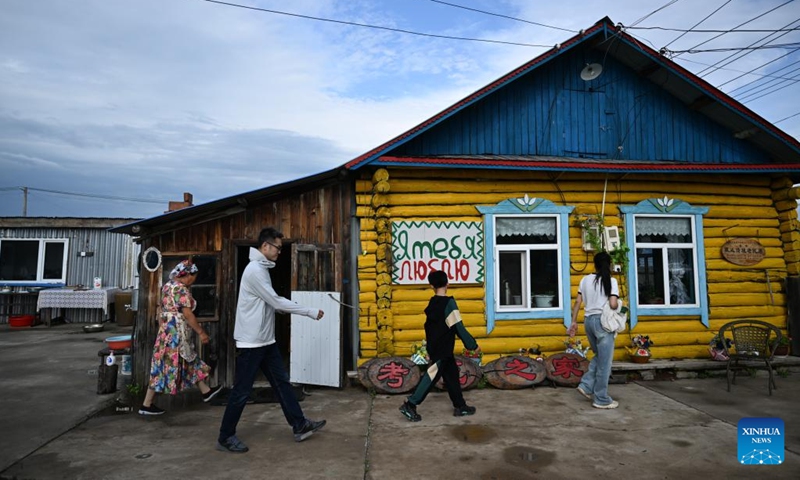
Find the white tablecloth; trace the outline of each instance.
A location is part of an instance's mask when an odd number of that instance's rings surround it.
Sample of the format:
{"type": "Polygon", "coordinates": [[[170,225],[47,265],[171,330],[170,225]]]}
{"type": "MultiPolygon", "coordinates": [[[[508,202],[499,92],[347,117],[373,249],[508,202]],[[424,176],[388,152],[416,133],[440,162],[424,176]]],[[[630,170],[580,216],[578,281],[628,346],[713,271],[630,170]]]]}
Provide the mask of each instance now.
{"type": "Polygon", "coordinates": [[[37,312],[43,308],[69,308],[102,309],[106,315],[108,312],[108,305],[114,302],[115,296],[121,289],[114,287],[105,287],[100,289],[76,290],[66,288],[50,289],[46,289],[39,292],[37,304],[37,312]]]}

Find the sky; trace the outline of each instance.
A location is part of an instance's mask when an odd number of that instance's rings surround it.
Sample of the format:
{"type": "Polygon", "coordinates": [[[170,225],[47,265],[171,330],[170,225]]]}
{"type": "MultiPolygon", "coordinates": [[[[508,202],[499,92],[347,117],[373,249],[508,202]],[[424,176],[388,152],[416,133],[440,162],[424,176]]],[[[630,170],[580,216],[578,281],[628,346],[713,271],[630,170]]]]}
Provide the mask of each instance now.
{"type": "Polygon", "coordinates": [[[192,193],[196,205],[333,169],[413,127],[606,16],[647,45],[676,52],[759,46],[769,41],[780,48],[672,54],[675,62],[705,79],[797,139],[800,132],[800,56],[800,30],[770,34],[766,32],[682,32],[668,29],[695,29],[728,30],[772,10],[737,29],[772,30],[800,27],[800,1],[774,0],[573,0],[560,2],[525,0],[232,0],[253,10],[201,0],[4,0],[0,6],[0,216],[23,215],[23,187],[28,187],[26,216],[147,218],[163,214],[169,201],[182,201],[184,192],[192,193]],[[447,39],[310,19],[305,16],[443,36],[490,40],[502,43],[447,39]]]}

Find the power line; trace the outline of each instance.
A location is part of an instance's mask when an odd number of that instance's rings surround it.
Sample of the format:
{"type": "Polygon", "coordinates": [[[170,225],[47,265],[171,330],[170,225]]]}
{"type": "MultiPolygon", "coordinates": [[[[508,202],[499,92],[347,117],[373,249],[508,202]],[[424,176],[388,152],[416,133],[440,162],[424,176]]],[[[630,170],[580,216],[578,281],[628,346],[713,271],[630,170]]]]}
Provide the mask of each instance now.
{"type": "MultiPolygon", "coordinates": [[[[707,20],[732,1],[733,0],[728,0],[712,12],[693,26],[688,30],[687,30],[664,46],[665,50],[670,45],[684,36],[688,33],[694,30],[696,32],[695,27],[701,24],[707,20]]],[[[636,28],[635,26],[631,28],[636,28]]]]}
{"type": "MultiPolygon", "coordinates": [[[[775,76],[776,73],[799,63],[800,63],[800,59],[793,62],[773,71],[771,75],[763,75],[757,74],[752,71],[746,73],[752,75],[757,75],[761,77],[735,88],[727,93],[730,95],[734,92],[738,91],[762,81],[767,77],[772,77],[770,81],[765,82],[760,85],[756,85],[741,92],[736,95],[741,95],[754,89],[762,87],[779,79],[787,80],[790,78],[779,76],[775,76]]],[[[796,70],[784,73],[787,74],[795,73],[796,70]]]]}
{"type": "Polygon", "coordinates": [[[395,28],[325,18],[293,13],[249,6],[216,0],[201,0],[207,2],[232,7],[282,15],[318,21],[353,26],[375,29],[426,37],[454,40],[470,41],[488,43],[543,48],[552,48],[552,45],[544,45],[523,43],[497,40],[462,37],[425,33],[395,28]]]}
{"type": "Polygon", "coordinates": [[[429,1],[457,8],[476,12],[484,14],[512,20],[526,23],[543,27],[574,33],[578,33],[578,31],[560,27],[540,23],[505,15],[486,11],[468,7],[438,0],[429,0],[429,1]]]}
{"type": "MultiPolygon", "coordinates": [[[[693,54],[702,53],[725,52],[749,52],[761,50],[778,49],[784,49],[791,48],[795,49],[800,48],[800,42],[790,42],[792,43],[769,45],[738,47],[728,47],[712,49],[700,49],[678,50],[673,50],[665,49],[665,51],[671,54],[688,53],[693,54]]],[[[722,60],[719,63],[730,58],[736,54],[734,54],[722,60]]]]}
{"type": "Polygon", "coordinates": [[[732,29],[719,34],[696,45],[692,49],[696,48],[712,41],[724,35],[737,31],[738,28],[754,21],[794,1],[795,0],[789,0],[773,8],[736,26],[732,29]]]}
{"type": "Polygon", "coordinates": [[[716,86],[717,88],[721,88],[721,87],[755,71],[755,70],[760,69],[785,57],[790,55],[799,49],[794,49],[784,54],[756,67],[748,72],[742,74],[716,86]]]}
{"type": "Polygon", "coordinates": [[[771,123],[776,124],[784,121],[797,116],[800,115],[800,112],[798,112],[794,114],[779,120],[771,123]]]}
{"type": "MultiPolygon", "coordinates": [[[[646,27],[638,27],[630,26],[632,27],[625,27],[630,29],[651,30],[657,30],[690,33],[767,33],[790,32],[800,30],[800,27],[773,29],[751,29],[731,30],[709,29],[694,29],[696,28],[684,29],[654,26],[646,27]]],[[[724,6],[732,0],[728,0],[724,6]]],[[[719,10],[717,8],[712,14],[719,10]]]]}
{"type": "Polygon", "coordinates": [[[668,3],[662,6],[642,17],[634,22],[633,22],[632,26],[638,25],[640,23],[651,16],[660,11],[670,6],[678,1],[679,0],[670,0],[668,3]]]}
{"type": "Polygon", "coordinates": [[[107,195],[93,194],[69,192],[31,187],[24,187],[17,186],[13,187],[0,187],[0,191],[15,190],[22,190],[27,188],[28,191],[36,191],[62,195],[82,197],[125,201],[158,204],[165,204],[169,202],[166,200],[158,200],[113,196],[107,195]]]}
{"type": "Polygon", "coordinates": [[[752,93],[744,96],[737,100],[741,102],[745,101],[750,102],[784,89],[785,88],[795,85],[800,77],[800,76],[794,78],[793,81],[786,81],[784,85],[780,87],[765,93],[762,93],[770,88],[776,87],[779,85],[774,85],[767,89],[752,93]],[[753,95],[759,95],[757,96],[753,97],[753,95]],[[753,98],[747,98],[751,96],[753,98]],[[757,94],[761,93],[760,95],[757,94]]]}

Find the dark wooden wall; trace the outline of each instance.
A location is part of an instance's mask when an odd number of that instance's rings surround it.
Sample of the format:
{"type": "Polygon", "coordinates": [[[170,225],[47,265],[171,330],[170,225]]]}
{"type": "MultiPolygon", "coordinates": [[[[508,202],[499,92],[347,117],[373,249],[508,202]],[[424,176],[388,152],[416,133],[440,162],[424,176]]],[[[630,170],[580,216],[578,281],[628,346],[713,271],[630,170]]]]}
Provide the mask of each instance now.
{"type": "MultiPolygon", "coordinates": [[[[236,251],[238,246],[254,244],[262,227],[273,226],[283,233],[287,242],[340,245],[343,264],[341,270],[346,278],[351,270],[350,250],[351,246],[350,230],[353,205],[352,181],[338,179],[327,184],[300,192],[277,195],[261,202],[250,202],[244,211],[210,220],[197,219],[184,226],[165,225],[162,231],[156,229],[142,241],[142,250],[154,246],[165,255],[217,254],[219,275],[219,321],[202,323],[212,339],[209,346],[199,349],[202,358],[217,365],[210,384],[232,385],[234,376],[235,343],[233,339],[237,285],[236,251]]],[[[134,382],[145,386],[149,380],[149,370],[155,336],[158,328],[157,317],[160,311],[160,271],[151,273],[141,269],[140,290],[135,339],[134,382]]],[[[341,293],[343,303],[351,303],[349,289],[341,293]]],[[[345,316],[342,322],[345,328],[353,323],[345,316]]],[[[346,331],[342,338],[345,343],[351,337],[346,331]]]]}

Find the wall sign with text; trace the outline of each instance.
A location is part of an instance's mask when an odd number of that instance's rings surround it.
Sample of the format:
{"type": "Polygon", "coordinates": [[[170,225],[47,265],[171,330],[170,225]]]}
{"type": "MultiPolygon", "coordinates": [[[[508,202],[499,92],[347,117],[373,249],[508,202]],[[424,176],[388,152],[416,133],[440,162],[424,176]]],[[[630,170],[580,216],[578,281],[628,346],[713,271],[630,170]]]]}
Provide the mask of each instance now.
{"type": "Polygon", "coordinates": [[[765,250],[758,240],[750,238],[735,238],[726,242],[721,248],[722,256],[728,261],[734,264],[744,266],[750,266],[758,264],[765,256],[765,250]]]}
{"type": "Polygon", "coordinates": [[[392,253],[393,257],[392,280],[394,284],[427,284],[427,275],[434,270],[441,270],[448,274],[449,281],[453,284],[481,283],[484,281],[483,238],[482,222],[406,221],[392,222],[392,253]]]}

